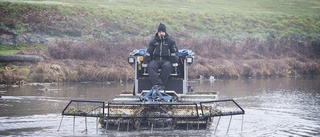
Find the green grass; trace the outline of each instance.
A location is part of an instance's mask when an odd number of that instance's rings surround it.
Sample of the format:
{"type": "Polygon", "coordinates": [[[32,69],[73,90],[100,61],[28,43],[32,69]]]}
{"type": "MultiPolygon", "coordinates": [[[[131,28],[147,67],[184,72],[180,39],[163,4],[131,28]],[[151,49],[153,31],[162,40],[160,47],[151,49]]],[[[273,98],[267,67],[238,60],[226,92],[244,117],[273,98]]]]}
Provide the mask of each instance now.
{"type": "Polygon", "coordinates": [[[15,54],[19,52],[21,50],[0,50],[0,55],[4,55],[15,54]]]}
{"type": "Polygon", "coordinates": [[[23,50],[27,48],[27,46],[25,45],[0,45],[0,55],[9,54],[14,54],[18,53],[18,52],[23,50]]]}
{"type": "Polygon", "coordinates": [[[310,15],[319,15],[320,11],[320,1],[316,0],[255,0],[256,1],[248,0],[184,0],[164,0],[160,1],[152,0],[134,0],[136,1],[128,0],[67,0],[53,0],[49,1],[45,0],[2,0],[0,1],[15,2],[22,2],[34,4],[54,4],[73,6],[98,7],[103,7],[111,9],[143,10],[156,11],[160,12],[163,11],[177,12],[188,13],[198,13],[221,14],[232,14],[239,13],[248,15],[253,14],[272,14],[303,15],[307,14],[310,15]]]}
{"type": "Polygon", "coordinates": [[[168,28],[168,32],[179,38],[192,38],[215,37],[224,39],[241,40],[249,38],[266,39],[279,39],[285,37],[297,36],[308,37],[317,37],[320,33],[320,1],[316,0],[310,0],[306,1],[300,0],[258,0],[254,1],[250,0],[186,0],[182,1],[172,0],[165,0],[161,1],[151,0],[70,0],[61,0],[45,1],[41,0],[0,0],[0,7],[2,2],[19,3],[25,3],[20,5],[14,4],[2,7],[5,10],[11,11],[6,16],[13,22],[18,22],[25,18],[28,14],[27,13],[36,15],[33,22],[24,22],[16,23],[14,29],[8,25],[0,24],[0,28],[3,28],[17,34],[21,34],[26,32],[39,31],[49,35],[58,36],[62,37],[67,36],[82,37],[88,39],[93,39],[100,38],[113,40],[116,37],[147,37],[154,33],[159,22],[167,23],[168,28]]]}
{"type": "Polygon", "coordinates": [[[1,45],[0,43],[0,55],[7,55],[14,54],[18,53],[22,51],[26,53],[35,54],[39,51],[47,49],[46,48],[46,46],[42,44],[28,44],[30,45],[24,44],[8,45],[1,45]]]}

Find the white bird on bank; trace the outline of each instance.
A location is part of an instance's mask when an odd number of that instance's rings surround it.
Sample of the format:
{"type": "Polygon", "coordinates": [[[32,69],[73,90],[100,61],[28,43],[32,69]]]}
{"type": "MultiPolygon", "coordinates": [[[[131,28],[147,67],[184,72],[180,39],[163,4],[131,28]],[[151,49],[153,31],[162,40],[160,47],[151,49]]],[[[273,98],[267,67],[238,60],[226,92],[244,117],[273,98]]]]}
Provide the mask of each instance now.
{"type": "Polygon", "coordinates": [[[201,75],[199,75],[199,80],[204,80],[204,77],[201,75]]]}
{"type": "Polygon", "coordinates": [[[201,85],[204,81],[204,77],[201,75],[198,76],[200,77],[199,80],[199,81],[201,85]]]}
{"type": "Polygon", "coordinates": [[[209,80],[212,84],[216,79],[215,80],[214,76],[210,76],[209,79],[209,80]]]}

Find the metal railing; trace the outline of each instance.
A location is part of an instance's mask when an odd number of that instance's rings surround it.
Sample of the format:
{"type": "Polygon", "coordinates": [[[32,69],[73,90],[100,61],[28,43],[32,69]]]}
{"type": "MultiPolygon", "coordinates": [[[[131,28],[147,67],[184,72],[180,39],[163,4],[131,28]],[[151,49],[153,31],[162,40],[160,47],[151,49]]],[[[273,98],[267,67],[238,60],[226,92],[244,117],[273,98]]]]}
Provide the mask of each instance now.
{"type": "Polygon", "coordinates": [[[96,132],[98,132],[98,118],[103,117],[104,119],[105,115],[104,108],[105,104],[106,103],[102,101],[98,101],[80,100],[71,100],[68,104],[63,110],[62,113],[62,117],[59,126],[58,131],[60,130],[61,126],[64,116],[73,116],[73,133],[75,130],[75,117],[78,116],[85,117],[85,130],[87,134],[87,117],[95,117],[97,118],[96,123],[96,132]]]}

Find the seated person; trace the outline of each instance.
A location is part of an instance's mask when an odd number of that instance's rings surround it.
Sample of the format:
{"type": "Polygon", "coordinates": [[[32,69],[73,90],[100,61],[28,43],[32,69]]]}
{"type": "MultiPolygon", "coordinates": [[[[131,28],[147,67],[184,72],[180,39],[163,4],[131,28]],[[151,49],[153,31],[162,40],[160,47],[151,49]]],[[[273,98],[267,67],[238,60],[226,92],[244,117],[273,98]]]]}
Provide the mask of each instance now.
{"type": "Polygon", "coordinates": [[[153,88],[153,89],[160,90],[165,90],[165,86],[168,79],[173,69],[172,63],[177,63],[179,59],[178,55],[179,53],[174,40],[170,38],[168,34],[166,32],[166,28],[165,24],[160,23],[159,28],[158,26],[158,31],[155,35],[153,40],[150,43],[144,56],[144,60],[148,64],[147,68],[151,81],[153,88]],[[158,75],[158,69],[161,69],[160,75],[158,75]]]}

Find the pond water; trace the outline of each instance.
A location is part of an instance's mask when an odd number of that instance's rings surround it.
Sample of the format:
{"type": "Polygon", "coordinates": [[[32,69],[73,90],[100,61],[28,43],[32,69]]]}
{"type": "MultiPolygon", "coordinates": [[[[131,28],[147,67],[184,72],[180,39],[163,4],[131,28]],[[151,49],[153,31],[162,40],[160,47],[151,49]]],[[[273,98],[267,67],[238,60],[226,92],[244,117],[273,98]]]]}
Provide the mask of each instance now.
{"type": "MultiPolygon", "coordinates": [[[[108,101],[123,91],[132,91],[133,86],[132,83],[125,84],[105,83],[79,83],[57,84],[48,84],[49,90],[45,90],[43,85],[26,86],[18,87],[0,87],[0,136],[82,136],[184,136],[269,136],[320,136],[320,77],[312,78],[280,78],[258,79],[225,80],[205,81],[191,81],[190,85],[194,87],[194,91],[202,92],[219,91],[219,99],[234,99],[244,109],[246,113],[243,118],[241,115],[233,116],[229,131],[227,129],[229,122],[230,116],[221,117],[217,130],[199,131],[143,131],[127,132],[105,131],[96,124],[97,118],[87,118],[87,133],[85,130],[85,118],[76,116],[75,125],[73,129],[73,117],[64,117],[60,127],[60,121],[62,117],[61,112],[71,99],[108,101]],[[241,129],[242,121],[244,127],[241,129]]],[[[217,124],[217,121],[212,124],[217,124]]]]}

